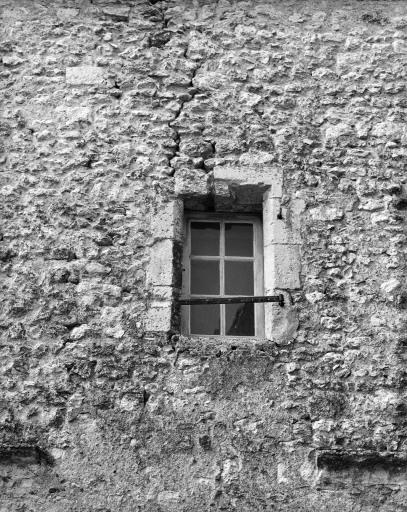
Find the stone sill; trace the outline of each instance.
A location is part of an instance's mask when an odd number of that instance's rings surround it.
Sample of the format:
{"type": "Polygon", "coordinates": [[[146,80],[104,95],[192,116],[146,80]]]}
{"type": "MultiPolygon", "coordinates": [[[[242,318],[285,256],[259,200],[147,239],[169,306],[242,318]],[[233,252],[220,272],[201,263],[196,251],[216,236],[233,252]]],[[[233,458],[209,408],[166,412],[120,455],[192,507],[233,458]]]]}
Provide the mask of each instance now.
{"type": "Polygon", "coordinates": [[[272,356],[276,356],[276,344],[272,341],[265,338],[255,337],[215,336],[217,335],[207,336],[200,336],[174,335],[170,342],[179,350],[187,350],[196,354],[213,354],[219,356],[224,353],[237,352],[249,352],[272,356]]]}

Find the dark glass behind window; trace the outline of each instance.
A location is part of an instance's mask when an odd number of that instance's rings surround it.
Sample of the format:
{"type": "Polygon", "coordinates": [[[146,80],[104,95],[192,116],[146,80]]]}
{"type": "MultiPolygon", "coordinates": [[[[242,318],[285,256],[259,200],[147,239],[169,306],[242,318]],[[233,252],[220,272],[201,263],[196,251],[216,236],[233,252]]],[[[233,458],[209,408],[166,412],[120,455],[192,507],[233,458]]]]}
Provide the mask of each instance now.
{"type": "Polygon", "coordinates": [[[226,335],[245,336],[253,336],[255,333],[254,310],[254,304],[229,304],[225,305],[226,311],[226,335]]]}
{"type": "Polygon", "coordinates": [[[254,289],[253,261],[229,261],[225,260],[225,295],[253,295],[254,289]]]}
{"type": "Polygon", "coordinates": [[[191,262],[191,294],[212,295],[219,295],[220,291],[220,283],[219,260],[211,261],[205,260],[193,259],[191,262]]]}
{"type": "Polygon", "coordinates": [[[191,255],[210,256],[214,256],[219,255],[220,224],[215,222],[191,222],[191,255]]]}
{"type": "MultiPolygon", "coordinates": [[[[243,295],[250,296],[254,295],[254,225],[248,221],[233,222],[229,220],[225,221],[196,220],[190,221],[190,243],[189,292],[192,297],[216,296],[223,295],[236,296],[243,295]]],[[[199,335],[220,335],[222,326],[222,334],[229,336],[255,336],[255,308],[254,304],[239,303],[222,305],[216,304],[189,305],[190,334],[199,335]]]]}
{"type": "Polygon", "coordinates": [[[220,305],[190,305],[190,316],[191,334],[220,335],[220,305]]]}
{"type": "Polygon", "coordinates": [[[237,223],[225,223],[225,256],[244,256],[249,257],[253,256],[253,224],[237,223]]]}

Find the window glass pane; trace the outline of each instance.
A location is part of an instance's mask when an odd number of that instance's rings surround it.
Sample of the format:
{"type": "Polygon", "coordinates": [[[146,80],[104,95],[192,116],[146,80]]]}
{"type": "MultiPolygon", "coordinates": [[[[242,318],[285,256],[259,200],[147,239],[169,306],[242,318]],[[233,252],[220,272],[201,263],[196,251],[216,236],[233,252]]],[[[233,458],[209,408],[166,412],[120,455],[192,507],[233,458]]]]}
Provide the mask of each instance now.
{"type": "Polygon", "coordinates": [[[254,321],[254,304],[229,304],[225,305],[226,311],[226,335],[245,336],[254,336],[255,332],[254,321]]]}
{"type": "Polygon", "coordinates": [[[219,255],[220,224],[215,222],[191,222],[191,254],[196,255],[210,255],[214,256],[219,255]]]}
{"type": "Polygon", "coordinates": [[[220,289],[219,260],[212,261],[204,260],[195,260],[191,260],[191,294],[212,295],[219,295],[220,289]]]}
{"type": "Polygon", "coordinates": [[[213,334],[218,335],[220,334],[220,305],[209,304],[211,305],[190,305],[190,316],[191,334],[204,334],[209,335],[213,334]]]}
{"type": "Polygon", "coordinates": [[[253,261],[225,261],[225,294],[230,295],[253,295],[254,291],[253,261]]]}
{"type": "Polygon", "coordinates": [[[253,224],[235,223],[225,223],[225,256],[253,256],[253,224]]]}

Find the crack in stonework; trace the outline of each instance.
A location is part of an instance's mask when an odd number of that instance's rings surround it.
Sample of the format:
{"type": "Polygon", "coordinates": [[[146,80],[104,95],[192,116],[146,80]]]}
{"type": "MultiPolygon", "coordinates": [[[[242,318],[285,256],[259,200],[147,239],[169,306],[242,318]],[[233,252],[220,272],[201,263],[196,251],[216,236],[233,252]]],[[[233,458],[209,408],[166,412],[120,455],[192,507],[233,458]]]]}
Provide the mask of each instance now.
{"type": "MultiPolygon", "coordinates": [[[[199,62],[197,66],[192,70],[190,81],[190,86],[193,90],[188,91],[190,98],[184,100],[180,100],[180,107],[176,112],[174,118],[167,124],[174,132],[175,136],[174,138],[175,146],[172,152],[172,155],[168,158],[168,162],[169,166],[173,170],[168,174],[171,176],[174,174],[175,170],[173,167],[172,162],[175,157],[179,155],[180,151],[180,147],[181,137],[178,129],[173,125],[179,118],[183,112],[185,105],[191,102],[195,97],[199,91],[194,86],[193,81],[196,76],[202,65],[202,62],[199,62]]],[[[187,52],[187,48],[184,54],[186,58],[187,52]]]]}
{"type": "MultiPolygon", "coordinates": [[[[185,100],[181,100],[181,104],[172,121],[167,124],[174,131],[175,137],[174,136],[175,147],[173,148],[172,155],[168,159],[169,168],[173,169],[169,172],[169,176],[173,176],[175,174],[175,170],[173,167],[173,159],[177,157],[180,153],[180,147],[181,137],[179,131],[173,124],[176,122],[183,112],[185,105],[193,100],[200,90],[194,88],[193,81],[203,64],[202,59],[194,69],[193,69],[190,81],[190,85],[193,89],[189,93],[191,97],[185,100]]],[[[216,3],[214,7],[214,13],[213,30],[216,22],[216,17],[219,6],[220,0],[216,0],[216,3]]],[[[212,149],[212,157],[214,157],[216,153],[216,142],[210,141],[212,149]]],[[[197,168],[202,168],[205,172],[209,171],[204,162],[197,168]]],[[[184,52],[183,58],[188,59],[188,45],[184,52]]],[[[165,18],[164,13],[163,16],[165,18]]]]}
{"type": "Polygon", "coordinates": [[[64,340],[63,340],[61,345],[55,350],[55,354],[57,355],[63,350],[64,350],[67,345],[67,344],[72,343],[76,340],[74,340],[69,338],[64,340]]]}
{"type": "MultiPolygon", "coordinates": [[[[192,71],[190,79],[188,94],[190,96],[186,99],[181,99],[179,108],[175,113],[174,118],[168,122],[168,127],[172,129],[174,133],[174,145],[170,155],[168,158],[168,165],[171,170],[168,174],[169,176],[173,176],[175,171],[172,164],[173,159],[177,157],[180,153],[180,147],[181,137],[178,129],[173,125],[181,115],[185,105],[193,100],[199,91],[194,88],[193,81],[202,64],[201,60],[192,71]]],[[[151,9],[158,14],[161,19],[162,27],[162,32],[151,37],[149,39],[150,46],[154,46],[161,47],[168,42],[168,33],[167,29],[170,18],[167,18],[165,9],[154,4],[161,2],[150,0],[146,0],[151,9]]],[[[188,61],[188,44],[182,56],[188,61]]],[[[215,144],[211,142],[213,148],[215,148],[215,144]]],[[[201,168],[205,169],[204,163],[201,168]]]]}
{"type": "Polygon", "coordinates": [[[168,26],[170,19],[166,17],[166,10],[160,6],[156,6],[155,4],[161,4],[161,2],[151,0],[147,0],[147,3],[152,13],[150,19],[155,23],[161,24],[161,27],[158,27],[158,29],[153,31],[153,34],[148,37],[148,43],[149,47],[154,47],[161,48],[167,44],[170,41],[173,34],[172,31],[168,30],[168,26]]]}
{"type": "Polygon", "coordinates": [[[158,13],[161,19],[162,25],[162,29],[166,29],[168,25],[169,21],[170,20],[166,18],[166,14],[165,10],[155,5],[155,4],[159,2],[152,2],[152,0],[146,0],[148,1],[148,5],[156,12],[158,13]]]}

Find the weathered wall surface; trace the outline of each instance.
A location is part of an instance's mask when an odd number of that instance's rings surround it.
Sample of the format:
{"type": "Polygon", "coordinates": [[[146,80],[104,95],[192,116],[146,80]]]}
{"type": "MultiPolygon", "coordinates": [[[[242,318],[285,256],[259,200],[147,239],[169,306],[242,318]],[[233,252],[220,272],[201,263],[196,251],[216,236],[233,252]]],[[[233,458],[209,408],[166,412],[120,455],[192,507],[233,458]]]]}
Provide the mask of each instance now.
{"type": "Polygon", "coordinates": [[[1,76],[1,311],[0,512],[126,511],[402,511],[407,501],[405,367],[406,333],[406,122],[407,6],[405,1],[205,1],[131,2],[2,0],[1,76]],[[301,321],[295,337],[282,346],[271,342],[237,347],[145,334],[143,327],[150,294],[146,286],[146,267],[160,237],[149,222],[174,194],[174,181],[206,181],[215,168],[254,164],[283,169],[286,207],[292,198],[303,199],[301,288],[292,296],[301,321]],[[54,458],[51,466],[32,446],[40,446],[54,458]]]}

